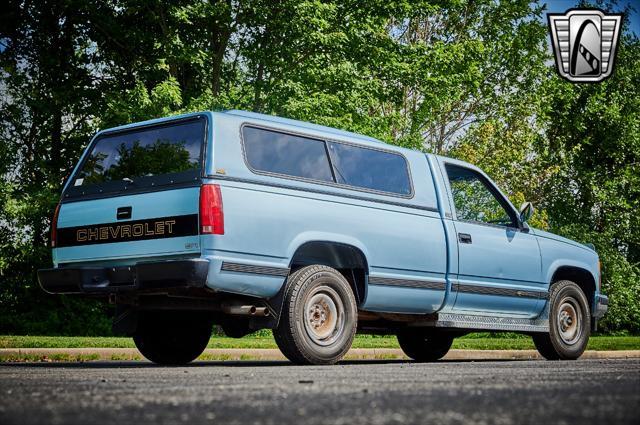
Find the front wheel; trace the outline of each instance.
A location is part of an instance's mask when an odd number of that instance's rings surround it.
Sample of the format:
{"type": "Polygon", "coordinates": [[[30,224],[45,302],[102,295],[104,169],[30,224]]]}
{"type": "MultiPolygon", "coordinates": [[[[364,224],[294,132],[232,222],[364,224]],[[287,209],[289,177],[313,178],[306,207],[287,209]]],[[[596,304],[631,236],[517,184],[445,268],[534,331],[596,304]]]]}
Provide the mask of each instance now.
{"type": "Polygon", "coordinates": [[[580,357],[586,349],[590,335],[590,311],[587,299],[578,285],[571,281],[563,280],[553,284],[550,294],[549,303],[549,333],[533,334],[533,341],[539,353],[548,360],[574,360],[580,357]]]}
{"type": "Polygon", "coordinates": [[[140,312],[138,327],[133,337],[136,346],[143,356],[152,362],[163,365],[183,365],[195,360],[205,349],[211,336],[212,322],[205,314],[190,312],[140,312]]]}
{"type": "Polygon", "coordinates": [[[452,335],[421,329],[402,330],[397,336],[398,341],[401,348],[406,355],[412,359],[419,362],[432,362],[440,359],[446,355],[451,348],[454,338],[452,335]]]}
{"type": "Polygon", "coordinates": [[[289,276],[286,283],[284,305],[278,326],[274,331],[274,338],[282,353],[292,362],[298,364],[333,364],[340,360],[350,348],[356,331],[357,323],[357,309],[354,295],[348,282],[337,270],[326,266],[316,265],[301,268],[289,276]]]}

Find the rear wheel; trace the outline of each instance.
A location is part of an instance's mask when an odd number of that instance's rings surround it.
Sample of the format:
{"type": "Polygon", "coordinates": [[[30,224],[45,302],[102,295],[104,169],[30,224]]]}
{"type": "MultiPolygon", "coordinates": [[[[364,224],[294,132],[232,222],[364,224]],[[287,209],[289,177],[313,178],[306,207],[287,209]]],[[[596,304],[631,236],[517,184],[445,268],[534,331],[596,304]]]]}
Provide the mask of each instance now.
{"type": "Polygon", "coordinates": [[[211,336],[212,322],[207,316],[201,313],[187,312],[140,312],[138,326],[133,338],[137,348],[145,358],[155,363],[165,365],[181,365],[189,363],[198,357],[205,349],[211,336]]]}
{"type": "Polygon", "coordinates": [[[580,357],[586,348],[590,335],[590,311],[587,298],[578,285],[571,281],[565,280],[554,283],[551,289],[549,303],[549,333],[533,334],[533,341],[539,353],[548,360],[574,360],[580,357]]]}
{"type": "Polygon", "coordinates": [[[438,360],[445,356],[450,349],[454,339],[452,335],[440,332],[435,332],[431,330],[417,329],[400,331],[397,336],[398,341],[401,348],[406,355],[412,359],[419,362],[430,362],[438,360]]]}
{"type": "Polygon", "coordinates": [[[326,266],[315,265],[305,267],[290,275],[286,284],[284,305],[278,326],[274,331],[275,340],[282,353],[292,362],[298,364],[333,364],[340,360],[350,348],[357,328],[357,310],[355,298],[348,282],[337,270],[326,266]]]}

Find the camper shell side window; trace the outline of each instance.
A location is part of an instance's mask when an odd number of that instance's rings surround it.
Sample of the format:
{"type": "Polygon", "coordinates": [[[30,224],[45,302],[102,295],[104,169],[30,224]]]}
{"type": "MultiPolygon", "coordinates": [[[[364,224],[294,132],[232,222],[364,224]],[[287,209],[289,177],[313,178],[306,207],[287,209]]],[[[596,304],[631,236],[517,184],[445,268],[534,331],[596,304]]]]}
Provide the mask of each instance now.
{"type": "Polygon", "coordinates": [[[377,149],[354,144],[316,138],[250,125],[243,125],[241,130],[243,149],[247,165],[254,173],[302,180],[350,189],[375,193],[391,196],[410,198],[414,195],[407,159],[402,154],[383,149],[377,149]]]}

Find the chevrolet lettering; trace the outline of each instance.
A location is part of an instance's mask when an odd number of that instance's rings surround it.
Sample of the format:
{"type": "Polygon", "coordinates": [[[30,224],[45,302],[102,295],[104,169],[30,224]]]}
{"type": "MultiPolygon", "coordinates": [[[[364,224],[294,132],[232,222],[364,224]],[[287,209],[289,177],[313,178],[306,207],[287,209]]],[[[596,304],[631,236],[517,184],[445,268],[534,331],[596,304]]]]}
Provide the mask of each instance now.
{"type": "Polygon", "coordinates": [[[116,305],[113,332],[131,336],[144,357],[161,364],[185,364],[197,358],[207,346],[214,323],[230,337],[241,337],[260,329],[272,329],[277,344],[286,357],[297,364],[333,364],[345,356],[356,333],[395,334],[403,351],[415,361],[437,361],[447,353],[455,338],[477,331],[509,331],[530,335],[540,353],[548,359],[576,359],[582,354],[597,323],[607,310],[608,298],[602,294],[598,254],[589,246],[534,228],[527,223],[534,210],[529,202],[517,209],[481,169],[458,160],[389,145],[366,136],[294,120],[234,110],[196,113],[126,125],[96,133],[65,185],[52,222],[53,267],[37,271],[41,287],[49,293],[104,298],[116,305]]]}
{"type": "Polygon", "coordinates": [[[129,239],[144,236],[156,236],[165,235],[169,236],[173,233],[172,228],[176,221],[172,220],[165,221],[157,221],[153,223],[153,230],[149,227],[149,223],[129,225],[122,225],[98,227],[94,228],[78,229],[76,233],[76,241],[80,243],[94,240],[109,241],[107,240],[115,241],[125,239],[129,239]]]}

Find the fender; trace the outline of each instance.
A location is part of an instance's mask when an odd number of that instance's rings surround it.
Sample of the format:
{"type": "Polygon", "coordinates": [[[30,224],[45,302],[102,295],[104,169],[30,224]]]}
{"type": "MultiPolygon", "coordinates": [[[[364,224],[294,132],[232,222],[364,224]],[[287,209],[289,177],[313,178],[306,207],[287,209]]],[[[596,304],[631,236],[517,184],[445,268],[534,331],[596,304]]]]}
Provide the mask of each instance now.
{"type": "Polygon", "coordinates": [[[547,270],[545,277],[545,282],[550,285],[554,275],[561,267],[573,267],[577,268],[582,269],[590,273],[593,279],[596,284],[596,293],[598,290],[598,273],[596,269],[595,271],[588,265],[590,264],[577,260],[568,259],[564,258],[560,258],[553,261],[547,270]]]}

